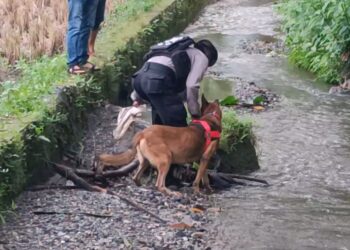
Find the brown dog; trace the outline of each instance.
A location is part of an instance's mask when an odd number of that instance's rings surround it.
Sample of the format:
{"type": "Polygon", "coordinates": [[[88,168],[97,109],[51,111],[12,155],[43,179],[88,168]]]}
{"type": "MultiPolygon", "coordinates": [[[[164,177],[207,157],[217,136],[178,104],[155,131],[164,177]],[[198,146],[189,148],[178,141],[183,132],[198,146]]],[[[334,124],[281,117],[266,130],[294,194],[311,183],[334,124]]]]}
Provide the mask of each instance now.
{"type": "Polygon", "coordinates": [[[104,166],[111,166],[118,167],[129,163],[134,159],[136,154],[139,161],[139,166],[137,172],[133,178],[136,184],[140,186],[140,178],[144,171],[151,165],[157,169],[158,173],[156,184],[158,190],[167,194],[178,194],[167,189],[165,185],[165,180],[171,164],[182,164],[200,161],[199,168],[193,186],[196,192],[198,192],[201,179],[204,186],[211,190],[206,172],[209,160],[218,148],[221,129],[221,122],[222,114],[218,100],[209,104],[203,95],[202,98],[202,116],[199,120],[191,122],[193,126],[183,127],[177,127],[153,125],[136,134],[133,139],[133,148],[123,153],[115,155],[107,154],[103,154],[99,156],[99,165],[97,171],[102,173],[104,166]],[[212,140],[209,136],[215,134],[216,140],[212,140]]]}

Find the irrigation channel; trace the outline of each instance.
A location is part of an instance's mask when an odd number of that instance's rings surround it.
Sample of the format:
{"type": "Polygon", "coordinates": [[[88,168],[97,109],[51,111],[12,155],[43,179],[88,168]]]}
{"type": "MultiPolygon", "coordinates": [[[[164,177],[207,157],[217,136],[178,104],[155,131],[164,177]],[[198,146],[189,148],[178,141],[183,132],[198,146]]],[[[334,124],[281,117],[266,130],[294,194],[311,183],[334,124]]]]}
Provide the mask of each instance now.
{"type": "MultiPolygon", "coordinates": [[[[278,28],[281,22],[273,9],[275,4],[269,0],[222,0],[205,8],[198,20],[186,29],[185,34],[198,38],[208,38],[218,46],[221,58],[202,83],[208,99],[223,98],[233,93],[240,82],[254,82],[257,86],[269,89],[280,96],[280,102],[263,112],[244,114],[253,120],[261,169],[253,174],[271,183],[270,187],[254,186],[237,187],[209,196],[175,198],[166,196],[149,187],[136,187],[129,178],[122,179],[110,188],[113,192],[128,198],[165,220],[157,220],[114,195],[95,193],[79,190],[43,190],[39,192],[25,191],[16,202],[17,208],[5,225],[0,226],[0,249],[250,249],[298,249],[332,249],[345,250],[350,249],[350,176],[349,168],[350,156],[350,97],[329,95],[327,85],[313,80],[312,76],[290,65],[283,53],[283,37],[278,28]],[[201,204],[208,208],[205,213],[192,213],[194,204],[201,204]],[[176,226],[185,228],[175,230],[163,221],[183,223],[176,226]],[[222,207],[221,213],[212,208],[216,207],[222,207]],[[195,226],[187,228],[190,223],[195,226]]],[[[96,151],[104,152],[97,148],[108,142],[115,124],[110,114],[103,107],[93,115],[96,119],[105,121],[97,127],[98,136],[84,146],[96,143],[96,151]]]]}
{"type": "Polygon", "coordinates": [[[206,79],[205,89],[212,98],[222,98],[232,91],[238,78],[254,82],[259,86],[270,89],[282,97],[278,106],[266,112],[250,116],[255,125],[254,129],[260,154],[259,159],[261,169],[256,174],[273,185],[268,188],[252,188],[232,189],[218,196],[224,210],[211,226],[212,242],[211,246],[216,249],[350,249],[350,107],[349,96],[332,96],[328,94],[328,86],[316,81],[308,74],[290,65],[286,57],[272,52],[248,48],[253,44],[275,43],[284,36],[279,32],[279,20],[274,11],[273,1],[265,0],[223,0],[208,7],[196,23],[187,28],[185,33],[197,38],[204,37],[211,39],[220,48],[220,61],[213,69],[213,77],[206,79]]]}

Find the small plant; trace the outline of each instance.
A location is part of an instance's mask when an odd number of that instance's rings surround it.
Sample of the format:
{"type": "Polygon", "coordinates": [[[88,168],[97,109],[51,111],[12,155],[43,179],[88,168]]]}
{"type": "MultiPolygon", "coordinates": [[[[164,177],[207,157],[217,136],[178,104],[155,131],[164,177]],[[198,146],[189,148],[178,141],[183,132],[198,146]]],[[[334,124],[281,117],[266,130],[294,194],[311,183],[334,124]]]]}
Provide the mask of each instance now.
{"type": "Polygon", "coordinates": [[[52,103],[52,97],[49,96],[55,91],[55,86],[72,81],[79,78],[70,78],[66,72],[66,60],[64,54],[53,58],[44,57],[32,63],[23,60],[19,61],[16,67],[22,72],[22,75],[17,82],[5,82],[2,86],[0,92],[0,116],[13,116],[20,115],[24,113],[33,112],[44,110],[52,103]]]}
{"type": "Polygon", "coordinates": [[[266,102],[266,98],[263,96],[258,96],[254,98],[253,103],[255,105],[262,105],[265,100],[266,102]]]}
{"type": "Polygon", "coordinates": [[[239,99],[234,96],[229,96],[220,101],[220,105],[225,106],[231,106],[239,104],[239,99]]]}
{"type": "Polygon", "coordinates": [[[253,138],[252,127],[252,123],[249,121],[240,121],[237,117],[235,112],[233,111],[225,111],[224,113],[223,111],[222,126],[223,130],[222,131],[220,143],[220,148],[226,152],[229,153],[233,151],[234,151],[235,147],[237,144],[242,142],[246,139],[251,139],[253,138]]]}
{"type": "Polygon", "coordinates": [[[17,207],[16,203],[13,201],[12,200],[10,208],[7,210],[0,210],[0,225],[6,223],[6,219],[5,219],[7,214],[12,214],[16,215],[16,213],[12,211],[15,210],[17,207]]]}

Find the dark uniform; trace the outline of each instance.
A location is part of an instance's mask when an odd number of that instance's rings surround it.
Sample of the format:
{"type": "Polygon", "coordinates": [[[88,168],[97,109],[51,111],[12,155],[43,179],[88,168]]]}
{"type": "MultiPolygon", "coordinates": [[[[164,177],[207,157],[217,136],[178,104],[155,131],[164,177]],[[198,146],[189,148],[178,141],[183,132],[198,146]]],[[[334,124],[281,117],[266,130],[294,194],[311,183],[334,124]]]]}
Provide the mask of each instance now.
{"type": "Polygon", "coordinates": [[[196,117],[200,116],[200,106],[198,102],[200,83],[208,67],[213,65],[216,61],[217,57],[217,52],[214,46],[208,40],[202,40],[203,42],[194,43],[194,47],[190,46],[181,49],[181,53],[174,57],[167,55],[158,54],[152,55],[147,59],[142,68],[133,75],[133,86],[135,90],[130,97],[135,101],[145,100],[151,104],[152,108],[152,120],[153,124],[167,125],[180,127],[187,126],[186,117],[187,119],[187,113],[183,103],[184,99],[183,96],[186,96],[188,110],[192,116],[196,117]]]}

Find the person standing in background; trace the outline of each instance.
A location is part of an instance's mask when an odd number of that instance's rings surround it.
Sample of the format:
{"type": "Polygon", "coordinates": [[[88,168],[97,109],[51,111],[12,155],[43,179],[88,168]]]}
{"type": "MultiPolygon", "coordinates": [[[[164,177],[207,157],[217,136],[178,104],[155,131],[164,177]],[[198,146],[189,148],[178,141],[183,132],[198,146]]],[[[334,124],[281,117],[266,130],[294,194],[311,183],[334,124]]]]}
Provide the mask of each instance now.
{"type": "MultiPolygon", "coordinates": [[[[68,0],[68,17],[67,40],[67,55],[68,73],[73,74],[84,74],[90,71],[95,70],[95,65],[88,61],[89,56],[88,51],[89,45],[89,38],[92,31],[96,27],[95,23],[97,18],[97,10],[99,6],[100,2],[106,0],[68,0]]],[[[99,20],[101,20],[101,13],[99,13],[99,20]]],[[[100,3],[104,6],[104,3],[100,3]]],[[[99,22],[98,26],[101,24],[99,22]]]]}
{"type": "Polygon", "coordinates": [[[88,53],[89,57],[91,57],[95,55],[95,43],[97,36],[99,29],[100,31],[100,26],[103,21],[104,21],[104,16],[105,10],[106,0],[98,0],[98,5],[97,5],[95,21],[93,29],[91,30],[88,45],[88,53]]]}

